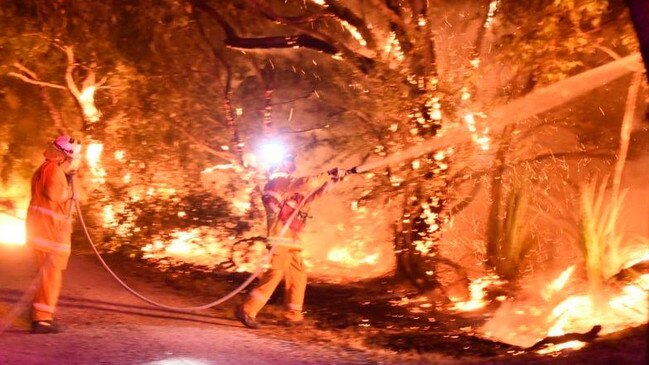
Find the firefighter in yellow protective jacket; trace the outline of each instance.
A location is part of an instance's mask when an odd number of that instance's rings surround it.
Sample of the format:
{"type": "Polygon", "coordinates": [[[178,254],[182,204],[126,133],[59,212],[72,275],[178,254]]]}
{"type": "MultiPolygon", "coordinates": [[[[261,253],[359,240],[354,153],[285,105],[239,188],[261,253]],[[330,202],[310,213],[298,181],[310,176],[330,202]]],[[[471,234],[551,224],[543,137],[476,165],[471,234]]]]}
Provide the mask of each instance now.
{"type": "Polygon", "coordinates": [[[258,286],[249,293],[242,305],[237,307],[235,315],[245,326],[255,329],[261,327],[256,320],[257,313],[261,310],[282,280],[284,280],[285,291],[284,296],[285,312],[284,316],[288,324],[300,324],[303,319],[303,304],[307,281],[306,269],[301,256],[302,245],[300,241],[299,234],[305,223],[307,215],[303,210],[308,204],[327,190],[331,183],[339,180],[345,175],[345,171],[337,169],[316,176],[296,178],[290,176],[296,169],[294,156],[287,155],[271,176],[264,189],[262,198],[267,216],[267,241],[270,246],[274,246],[275,250],[271,260],[271,267],[260,277],[258,286]],[[296,209],[301,205],[301,209],[292,221],[290,219],[296,209]]]}
{"type": "Polygon", "coordinates": [[[62,279],[62,272],[67,266],[71,248],[72,221],[71,216],[73,206],[74,192],[71,185],[71,181],[75,172],[78,168],[81,152],[81,145],[75,138],[65,135],[56,138],[44,151],[45,162],[34,172],[31,183],[31,199],[28,209],[26,221],[27,235],[27,242],[33,249],[35,258],[38,265],[40,278],[33,302],[32,309],[32,333],[56,333],[60,331],[60,327],[53,321],[53,316],[61,289],[62,279]]]}

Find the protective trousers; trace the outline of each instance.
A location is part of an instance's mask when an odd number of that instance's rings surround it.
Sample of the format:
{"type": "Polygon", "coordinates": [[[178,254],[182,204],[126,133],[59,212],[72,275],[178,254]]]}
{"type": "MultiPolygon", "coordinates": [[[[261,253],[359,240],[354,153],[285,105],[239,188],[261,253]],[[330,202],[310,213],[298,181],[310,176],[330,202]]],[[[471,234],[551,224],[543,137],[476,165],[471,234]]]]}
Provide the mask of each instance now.
{"type": "Polygon", "coordinates": [[[65,254],[48,253],[40,250],[34,250],[35,259],[39,268],[39,280],[33,303],[32,316],[32,321],[45,321],[52,320],[61,289],[62,281],[62,272],[67,266],[69,255],[65,254]]]}
{"type": "Polygon", "coordinates": [[[301,250],[293,249],[285,247],[277,247],[271,259],[271,268],[261,276],[259,285],[248,295],[243,304],[243,309],[246,314],[254,319],[267,302],[283,278],[285,287],[284,300],[286,311],[285,315],[286,319],[293,321],[300,321],[304,318],[302,312],[307,280],[306,269],[301,256],[301,250]]]}

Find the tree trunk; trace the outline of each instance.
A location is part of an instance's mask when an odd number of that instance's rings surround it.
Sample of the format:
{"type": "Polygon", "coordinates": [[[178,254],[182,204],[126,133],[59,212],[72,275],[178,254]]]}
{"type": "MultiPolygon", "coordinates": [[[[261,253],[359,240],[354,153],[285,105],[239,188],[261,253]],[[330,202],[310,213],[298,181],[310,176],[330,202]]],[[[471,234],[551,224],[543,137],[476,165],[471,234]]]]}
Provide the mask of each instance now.
{"type": "Polygon", "coordinates": [[[645,0],[625,0],[629,8],[632,21],[639,40],[641,53],[643,58],[646,71],[646,75],[649,81],[649,1],[645,0]]]}
{"type": "Polygon", "coordinates": [[[492,171],[492,175],[490,193],[491,205],[488,216],[487,230],[486,234],[487,246],[486,250],[487,256],[487,262],[490,267],[495,268],[499,268],[500,253],[500,242],[502,233],[500,228],[501,224],[500,212],[503,198],[503,191],[502,182],[505,169],[506,155],[509,148],[511,137],[511,128],[505,128],[502,133],[499,148],[497,152],[492,171]]]}

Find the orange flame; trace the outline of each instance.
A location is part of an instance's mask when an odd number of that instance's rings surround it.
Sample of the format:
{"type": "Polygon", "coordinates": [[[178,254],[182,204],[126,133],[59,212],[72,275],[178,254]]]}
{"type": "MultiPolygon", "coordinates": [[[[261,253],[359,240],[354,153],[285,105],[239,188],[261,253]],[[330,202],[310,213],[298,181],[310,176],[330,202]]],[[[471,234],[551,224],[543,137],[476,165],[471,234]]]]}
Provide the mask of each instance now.
{"type": "Polygon", "coordinates": [[[12,245],[24,245],[26,242],[26,237],[25,214],[28,204],[28,200],[24,197],[29,191],[19,187],[10,187],[2,192],[15,197],[11,198],[11,209],[0,211],[0,243],[12,245]],[[17,196],[21,196],[21,198],[16,197],[17,196]]]}
{"type": "Polygon", "coordinates": [[[83,89],[80,94],[78,98],[79,104],[81,105],[83,113],[87,120],[93,123],[99,121],[102,115],[95,105],[94,100],[94,95],[97,88],[94,84],[83,89]]]}
{"type": "Polygon", "coordinates": [[[472,281],[469,286],[470,294],[470,299],[467,301],[456,301],[452,308],[458,311],[473,311],[484,307],[490,302],[485,299],[486,294],[485,289],[492,285],[498,285],[503,284],[495,274],[490,276],[481,277],[472,281]]]}
{"type": "Polygon", "coordinates": [[[576,340],[570,341],[563,343],[557,344],[553,344],[546,347],[537,351],[537,353],[542,355],[555,353],[567,349],[571,349],[575,350],[583,348],[586,344],[586,343],[576,340]]]}
{"type": "Polygon", "coordinates": [[[92,181],[96,183],[101,184],[105,183],[106,177],[106,171],[100,166],[102,152],[104,147],[101,143],[94,142],[89,144],[88,145],[86,151],[86,159],[93,177],[92,181]]]}
{"type": "Polygon", "coordinates": [[[566,269],[541,292],[542,297],[548,302],[554,295],[556,293],[563,289],[572,275],[576,266],[574,264],[566,269]]]}
{"type": "Polygon", "coordinates": [[[24,245],[26,241],[26,234],[25,223],[22,219],[8,215],[0,214],[0,243],[3,243],[13,245],[24,245]]]}

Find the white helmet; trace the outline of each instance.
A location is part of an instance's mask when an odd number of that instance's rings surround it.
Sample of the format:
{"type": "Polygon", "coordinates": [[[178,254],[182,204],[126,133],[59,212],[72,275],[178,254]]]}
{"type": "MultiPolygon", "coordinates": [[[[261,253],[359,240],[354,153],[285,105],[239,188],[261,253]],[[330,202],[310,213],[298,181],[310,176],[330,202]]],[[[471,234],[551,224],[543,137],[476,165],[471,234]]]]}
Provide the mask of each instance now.
{"type": "Polygon", "coordinates": [[[61,135],[54,140],[53,143],[54,148],[65,154],[67,158],[74,159],[78,159],[80,156],[82,147],[78,139],[76,139],[67,135],[61,135]]]}

